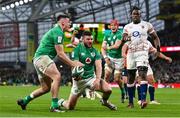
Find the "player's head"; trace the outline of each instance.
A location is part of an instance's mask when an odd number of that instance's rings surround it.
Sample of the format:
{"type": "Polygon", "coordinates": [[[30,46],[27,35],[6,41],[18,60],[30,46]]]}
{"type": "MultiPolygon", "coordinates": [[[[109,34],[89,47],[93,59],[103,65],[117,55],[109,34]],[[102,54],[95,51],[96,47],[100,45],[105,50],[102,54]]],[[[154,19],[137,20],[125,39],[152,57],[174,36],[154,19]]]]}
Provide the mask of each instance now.
{"type": "Polygon", "coordinates": [[[68,15],[64,14],[61,14],[57,15],[56,19],[58,23],[64,31],[69,31],[70,27],[71,27],[71,23],[70,18],[68,15]]]}
{"type": "Polygon", "coordinates": [[[89,48],[91,48],[93,43],[93,40],[92,35],[90,31],[84,31],[82,35],[82,39],[85,46],[89,48]]]}
{"type": "Polygon", "coordinates": [[[110,24],[110,28],[113,33],[117,31],[119,26],[119,24],[118,20],[114,19],[115,20],[111,20],[110,24]]]}
{"type": "Polygon", "coordinates": [[[131,12],[131,16],[133,23],[137,24],[138,23],[140,22],[141,18],[141,12],[139,8],[135,6],[133,8],[132,6],[131,12]]]}

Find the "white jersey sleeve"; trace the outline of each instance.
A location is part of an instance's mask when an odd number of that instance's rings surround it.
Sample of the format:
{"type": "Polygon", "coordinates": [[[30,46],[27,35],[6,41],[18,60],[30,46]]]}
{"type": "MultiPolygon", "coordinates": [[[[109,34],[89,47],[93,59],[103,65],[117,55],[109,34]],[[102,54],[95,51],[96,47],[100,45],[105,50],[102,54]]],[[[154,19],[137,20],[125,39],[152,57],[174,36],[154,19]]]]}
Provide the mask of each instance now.
{"type": "Polygon", "coordinates": [[[154,29],[154,28],[152,24],[148,22],[146,22],[148,27],[148,33],[151,34],[156,31],[154,29]]]}

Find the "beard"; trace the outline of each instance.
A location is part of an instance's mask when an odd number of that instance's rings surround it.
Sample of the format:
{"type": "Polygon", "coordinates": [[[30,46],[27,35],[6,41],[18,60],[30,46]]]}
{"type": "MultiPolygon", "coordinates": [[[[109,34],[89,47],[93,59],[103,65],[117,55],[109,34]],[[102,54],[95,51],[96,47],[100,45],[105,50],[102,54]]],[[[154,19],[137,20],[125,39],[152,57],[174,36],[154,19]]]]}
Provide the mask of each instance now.
{"type": "Polygon", "coordinates": [[[92,47],[92,44],[88,43],[90,44],[84,43],[85,47],[90,48],[92,47]]]}

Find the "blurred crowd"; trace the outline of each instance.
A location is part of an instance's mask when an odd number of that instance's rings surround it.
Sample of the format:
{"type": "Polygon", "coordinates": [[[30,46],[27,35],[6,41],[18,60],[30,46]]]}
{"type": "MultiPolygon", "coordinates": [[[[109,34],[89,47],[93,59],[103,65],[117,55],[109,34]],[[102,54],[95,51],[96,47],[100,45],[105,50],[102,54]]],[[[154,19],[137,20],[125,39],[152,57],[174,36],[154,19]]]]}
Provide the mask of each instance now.
{"type": "MultiPolygon", "coordinates": [[[[173,61],[170,65],[169,63],[165,61],[160,59],[156,59],[156,60],[151,62],[151,64],[154,74],[156,82],[167,83],[171,83],[180,82],[180,60],[173,60],[173,61]]],[[[1,68],[0,73],[0,85],[39,85],[39,83],[36,72],[30,73],[28,73],[24,71],[26,69],[12,70],[2,70],[1,68]]],[[[61,73],[62,78],[61,85],[69,85],[71,82],[71,69],[66,65],[61,64],[63,63],[58,63],[58,68],[61,73]]]]}
{"type": "Polygon", "coordinates": [[[180,34],[179,36],[180,32],[180,24],[175,27],[171,29],[170,27],[170,29],[166,29],[162,31],[158,32],[158,36],[160,37],[161,45],[164,46],[179,46],[180,44],[180,34]]]}
{"type": "Polygon", "coordinates": [[[163,60],[157,60],[153,62],[152,63],[152,68],[155,76],[156,82],[159,81],[162,83],[171,83],[180,82],[180,61],[178,60],[172,60],[174,61],[170,64],[163,60]]]}

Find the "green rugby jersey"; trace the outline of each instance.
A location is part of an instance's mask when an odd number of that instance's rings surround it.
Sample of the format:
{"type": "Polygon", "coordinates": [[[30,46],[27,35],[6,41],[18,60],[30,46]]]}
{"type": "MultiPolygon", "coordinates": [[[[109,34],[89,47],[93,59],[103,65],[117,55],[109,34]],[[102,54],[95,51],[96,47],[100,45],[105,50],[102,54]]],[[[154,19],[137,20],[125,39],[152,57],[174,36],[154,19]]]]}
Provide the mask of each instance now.
{"type": "MultiPolygon", "coordinates": [[[[122,40],[122,31],[118,30],[117,32],[113,33],[111,32],[105,35],[103,41],[106,41],[107,43],[107,45],[108,47],[114,45],[117,39],[118,40],[122,40]]],[[[121,52],[122,47],[121,46],[117,49],[115,49],[107,50],[108,57],[109,56],[113,58],[121,58],[122,57],[121,52]]]]}
{"type": "Polygon", "coordinates": [[[100,53],[94,48],[95,47],[89,48],[85,47],[83,43],[79,43],[77,47],[76,47],[72,53],[72,58],[75,60],[77,60],[84,64],[84,69],[85,71],[82,78],[85,79],[87,79],[91,77],[94,77],[95,65],[95,61],[101,59],[100,53]]]}
{"type": "Polygon", "coordinates": [[[40,44],[38,48],[35,53],[34,58],[36,58],[42,55],[48,55],[52,60],[57,54],[57,53],[55,49],[55,45],[62,44],[63,44],[64,40],[64,34],[61,28],[57,23],[55,26],[46,33],[45,34],[42,38],[40,42],[40,44]]]}

